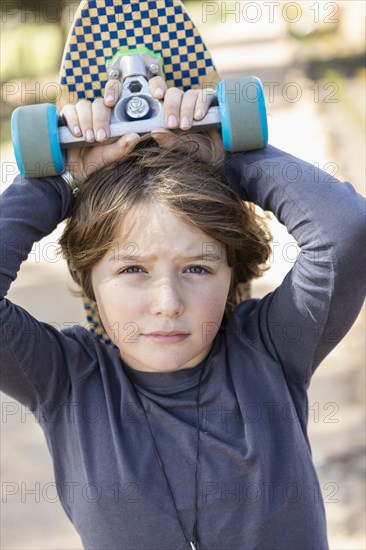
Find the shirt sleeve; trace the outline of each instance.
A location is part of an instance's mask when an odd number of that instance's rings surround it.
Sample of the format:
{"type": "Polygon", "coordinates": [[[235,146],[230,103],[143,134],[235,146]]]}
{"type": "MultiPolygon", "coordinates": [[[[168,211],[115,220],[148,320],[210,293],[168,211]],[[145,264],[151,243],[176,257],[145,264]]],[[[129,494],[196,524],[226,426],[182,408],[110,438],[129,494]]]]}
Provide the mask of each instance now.
{"type": "Polygon", "coordinates": [[[76,341],[72,330],[61,333],[50,325],[38,321],[22,308],[9,301],[6,297],[9,286],[16,277],[22,261],[26,259],[34,243],[53,231],[56,227],[68,214],[71,203],[71,192],[60,177],[28,180],[18,176],[0,197],[0,227],[1,249],[0,282],[0,354],[1,358],[0,389],[32,410],[43,403],[50,403],[67,394],[71,390],[67,363],[72,354],[75,361],[81,352],[80,346],[76,341]]]}
{"type": "Polygon", "coordinates": [[[295,239],[301,249],[296,262],[279,287],[259,301],[250,300],[251,305],[243,303],[238,309],[243,335],[262,347],[281,364],[285,374],[290,380],[301,383],[308,382],[315,369],[351,328],[362,306],[365,296],[365,200],[350,183],[342,183],[327,173],[304,161],[283,152],[270,145],[261,150],[240,154],[228,154],[225,163],[225,172],[230,186],[244,200],[253,202],[266,211],[271,211],[295,239]]]}

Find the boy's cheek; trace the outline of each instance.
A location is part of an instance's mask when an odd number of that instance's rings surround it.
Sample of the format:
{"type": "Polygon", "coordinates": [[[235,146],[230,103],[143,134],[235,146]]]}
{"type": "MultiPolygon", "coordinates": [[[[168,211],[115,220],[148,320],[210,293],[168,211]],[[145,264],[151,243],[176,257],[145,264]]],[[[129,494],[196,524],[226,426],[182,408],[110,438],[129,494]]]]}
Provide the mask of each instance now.
{"type": "Polygon", "coordinates": [[[218,291],[209,295],[203,300],[201,302],[199,306],[200,315],[204,321],[209,322],[217,322],[221,323],[221,320],[225,310],[227,299],[227,294],[222,292],[222,289],[218,289],[218,291]]]}

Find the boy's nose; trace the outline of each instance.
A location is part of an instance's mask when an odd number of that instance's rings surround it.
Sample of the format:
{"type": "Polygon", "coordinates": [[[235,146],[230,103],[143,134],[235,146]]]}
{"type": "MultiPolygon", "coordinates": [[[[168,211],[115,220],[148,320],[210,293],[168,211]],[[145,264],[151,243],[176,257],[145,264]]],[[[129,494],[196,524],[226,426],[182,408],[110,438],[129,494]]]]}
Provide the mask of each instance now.
{"type": "Polygon", "coordinates": [[[152,291],[151,302],[151,313],[154,315],[164,315],[168,317],[173,317],[181,315],[185,309],[178,289],[171,283],[164,283],[152,291]]]}

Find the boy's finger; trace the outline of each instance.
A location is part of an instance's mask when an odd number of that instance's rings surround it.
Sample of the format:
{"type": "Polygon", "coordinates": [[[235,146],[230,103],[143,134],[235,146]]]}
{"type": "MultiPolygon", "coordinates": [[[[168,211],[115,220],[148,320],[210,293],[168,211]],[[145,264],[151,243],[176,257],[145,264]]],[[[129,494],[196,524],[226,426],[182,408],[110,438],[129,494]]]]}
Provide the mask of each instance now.
{"type": "Polygon", "coordinates": [[[190,154],[195,150],[197,146],[195,140],[189,134],[185,135],[182,134],[178,136],[174,133],[170,131],[163,128],[159,128],[150,133],[151,135],[158,145],[164,148],[177,150],[183,153],[190,154]]]}
{"type": "Polygon", "coordinates": [[[194,115],[196,111],[196,106],[198,95],[198,91],[194,90],[188,90],[184,95],[182,101],[180,111],[180,128],[183,130],[187,130],[192,127],[193,119],[194,115]]]}
{"type": "Polygon", "coordinates": [[[107,81],[107,83],[104,92],[104,104],[108,107],[113,107],[116,103],[121,95],[122,87],[122,81],[115,79],[111,79],[107,81]]]}
{"type": "Polygon", "coordinates": [[[100,142],[104,141],[109,135],[109,125],[111,110],[103,102],[102,98],[99,98],[93,101],[92,108],[93,128],[96,140],[100,142]]]}
{"type": "Polygon", "coordinates": [[[149,80],[149,85],[150,91],[153,96],[158,99],[163,99],[165,95],[167,90],[167,86],[165,80],[160,76],[155,76],[149,80]]]}
{"type": "Polygon", "coordinates": [[[129,133],[119,138],[119,140],[114,143],[103,147],[103,160],[105,164],[113,162],[119,159],[124,155],[131,144],[141,138],[137,133],[129,133]]]}
{"type": "Polygon", "coordinates": [[[78,102],[75,107],[78,117],[80,123],[80,127],[83,135],[85,137],[86,141],[91,142],[95,141],[95,138],[93,130],[92,107],[92,103],[88,100],[85,99],[78,102]]]}
{"type": "Polygon", "coordinates": [[[175,139],[176,141],[176,134],[164,128],[157,128],[150,133],[152,137],[160,146],[169,148],[173,143],[175,139]]]}
{"type": "Polygon", "coordinates": [[[198,94],[195,112],[194,117],[195,120],[200,120],[205,117],[212,102],[215,97],[215,89],[212,87],[207,87],[202,89],[198,94]]]}
{"type": "Polygon", "coordinates": [[[78,116],[74,105],[68,104],[63,107],[63,108],[60,114],[63,119],[66,123],[70,131],[74,136],[79,137],[83,134],[81,130],[78,116]]]}
{"type": "Polygon", "coordinates": [[[179,124],[180,116],[180,111],[182,99],[184,92],[177,88],[169,88],[165,94],[164,107],[164,111],[165,121],[169,129],[173,129],[178,128],[179,124]]]}

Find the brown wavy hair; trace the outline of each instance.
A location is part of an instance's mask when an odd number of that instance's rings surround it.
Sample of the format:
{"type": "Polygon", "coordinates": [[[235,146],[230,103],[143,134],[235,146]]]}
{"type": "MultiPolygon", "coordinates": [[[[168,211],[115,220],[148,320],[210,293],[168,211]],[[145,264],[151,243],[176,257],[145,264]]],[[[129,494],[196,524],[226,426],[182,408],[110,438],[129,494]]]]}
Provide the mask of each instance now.
{"type": "Polygon", "coordinates": [[[66,260],[72,277],[82,290],[78,295],[85,295],[90,301],[95,301],[91,280],[92,269],[116,243],[117,234],[121,226],[128,231],[133,225],[137,213],[152,201],[156,201],[169,209],[172,213],[213,238],[225,247],[228,265],[234,269],[227,301],[224,320],[227,319],[244,296],[243,291],[252,279],[260,277],[266,269],[270,251],[271,236],[264,218],[257,213],[253,204],[241,200],[235,192],[230,189],[224,175],[222,166],[212,166],[198,159],[198,145],[189,149],[189,154],[183,153],[177,137],[177,148],[167,149],[160,148],[153,139],[145,137],[136,142],[123,158],[95,172],[87,178],[75,199],[72,212],[60,241],[61,251],[66,260]]]}

